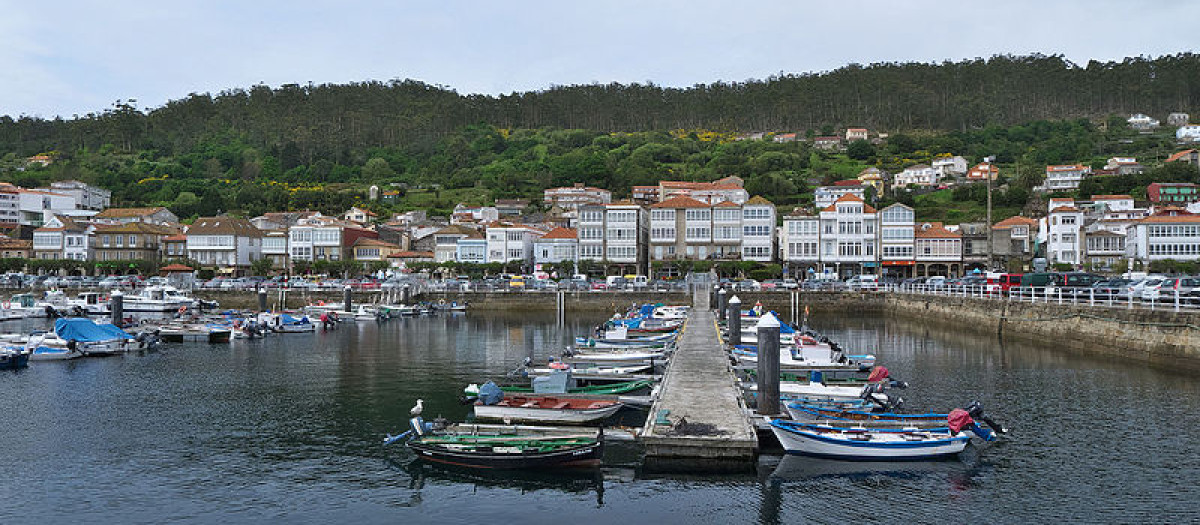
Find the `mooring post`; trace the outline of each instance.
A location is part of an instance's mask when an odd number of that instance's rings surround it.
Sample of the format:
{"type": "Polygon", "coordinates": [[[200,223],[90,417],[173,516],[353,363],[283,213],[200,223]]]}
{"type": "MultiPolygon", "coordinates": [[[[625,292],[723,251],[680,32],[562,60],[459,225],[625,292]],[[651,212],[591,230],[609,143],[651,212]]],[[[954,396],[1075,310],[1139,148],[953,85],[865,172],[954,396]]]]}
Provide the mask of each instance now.
{"type": "Polygon", "coordinates": [[[767,312],[762,315],[756,326],[758,339],[757,348],[758,399],[757,410],[760,415],[776,415],[780,413],[780,323],[773,313],[767,312]]]}
{"type": "Polygon", "coordinates": [[[123,293],[119,290],[115,290],[110,296],[111,323],[116,326],[121,326],[123,322],[123,293]]]}
{"type": "Polygon", "coordinates": [[[352,308],[352,290],[350,286],[346,285],[343,290],[344,301],[345,311],[349,312],[353,311],[352,308]]]}
{"type": "Polygon", "coordinates": [[[717,305],[718,321],[726,321],[727,297],[727,291],[722,287],[717,293],[717,299],[716,303],[717,305]]]}
{"type": "Polygon", "coordinates": [[[263,312],[267,311],[267,290],[260,286],[258,290],[258,308],[259,312],[263,312]]]}
{"type": "Polygon", "coordinates": [[[402,304],[406,305],[410,303],[411,295],[411,289],[409,284],[404,284],[402,288],[402,304]]]}
{"type": "Polygon", "coordinates": [[[741,344],[741,300],[735,295],[728,300],[727,325],[729,328],[729,338],[731,346],[737,346],[741,344]]]}

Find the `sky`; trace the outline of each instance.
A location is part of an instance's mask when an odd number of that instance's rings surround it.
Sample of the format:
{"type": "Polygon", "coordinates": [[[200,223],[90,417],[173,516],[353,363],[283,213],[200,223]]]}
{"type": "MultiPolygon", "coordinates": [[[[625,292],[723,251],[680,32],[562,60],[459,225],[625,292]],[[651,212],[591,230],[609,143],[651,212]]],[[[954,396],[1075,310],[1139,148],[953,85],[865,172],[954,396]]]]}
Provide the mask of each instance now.
{"type": "Polygon", "coordinates": [[[779,74],[828,71],[852,63],[961,60],[1003,54],[1060,54],[1077,63],[1198,51],[1200,2],[1155,0],[929,1],[886,0],[784,1],[639,0],[573,1],[329,1],[325,2],[257,0],[59,1],[0,0],[0,115],[69,118],[112,107],[116,100],[136,100],[138,107],[149,109],[191,94],[263,85],[340,83],[411,78],[469,93],[499,94],[573,84],[650,82],[670,87],[761,78],[779,74]]]}

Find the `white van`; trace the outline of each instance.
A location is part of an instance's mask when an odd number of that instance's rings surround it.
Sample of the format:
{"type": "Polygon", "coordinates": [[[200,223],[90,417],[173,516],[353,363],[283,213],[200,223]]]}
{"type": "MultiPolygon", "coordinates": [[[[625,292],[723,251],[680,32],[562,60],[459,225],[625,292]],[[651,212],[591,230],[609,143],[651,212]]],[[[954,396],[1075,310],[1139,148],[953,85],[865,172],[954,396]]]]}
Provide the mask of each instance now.
{"type": "Polygon", "coordinates": [[[849,278],[846,282],[847,287],[851,290],[878,290],[879,286],[878,275],[873,275],[864,274],[849,278]]]}

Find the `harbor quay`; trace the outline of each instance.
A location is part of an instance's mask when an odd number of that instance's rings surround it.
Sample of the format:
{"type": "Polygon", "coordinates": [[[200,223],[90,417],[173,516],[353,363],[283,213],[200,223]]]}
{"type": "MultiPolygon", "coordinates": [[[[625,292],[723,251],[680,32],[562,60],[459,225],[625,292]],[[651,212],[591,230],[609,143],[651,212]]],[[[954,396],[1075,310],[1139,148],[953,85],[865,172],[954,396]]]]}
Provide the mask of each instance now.
{"type": "MultiPolygon", "coordinates": [[[[1200,371],[1200,312],[1189,310],[1095,307],[1084,304],[1062,304],[1052,301],[1037,302],[1003,301],[968,297],[936,296],[891,292],[759,291],[737,293],[747,307],[759,303],[792,324],[799,324],[805,311],[853,315],[878,315],[923,324],[944,326],[994,336],[1003,341],[1054,341],[1061,349],[1091,355],[1117,356],[1151,364],[1200,371]]],[[[681,292],[542,292],[426,293],[413,296],[415,301],[468,303],[472,311],[506,311],[582,313],[609,313],[636,303],[686,304],[692,302],[692,295],[681,292]]],[[[284,295],[273,289],[268,298],[270,307],[298,308],[316,301],[341,301],[344,293],[337,291],[290,292],[284,295]]],[[[253,291],[205,291],[196,291],[196,297],[217,301],[225,308],[256,308],[258,297],[253,291]]],[[[352,298],[356,303],[373,304],[384,301],[384,291],[355,291],[352,298]]]]}

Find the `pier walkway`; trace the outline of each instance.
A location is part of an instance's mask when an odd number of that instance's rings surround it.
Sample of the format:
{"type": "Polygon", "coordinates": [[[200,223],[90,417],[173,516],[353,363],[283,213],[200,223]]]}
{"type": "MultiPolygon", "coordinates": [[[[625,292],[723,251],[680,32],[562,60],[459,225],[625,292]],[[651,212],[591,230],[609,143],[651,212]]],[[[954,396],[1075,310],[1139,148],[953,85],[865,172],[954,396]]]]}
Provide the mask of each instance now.
{"type": "Polygon", "coordinates": [[[756,433],[749,419],[726,354],[718,334],[714,315],[708,304],[708,295],[702,290],[694,297],[693,306],[663,378],[658,397],[653,405],[642,434],[647,468],[669,470],[743,470],[752,468],[758,444],[756,433]]]}

